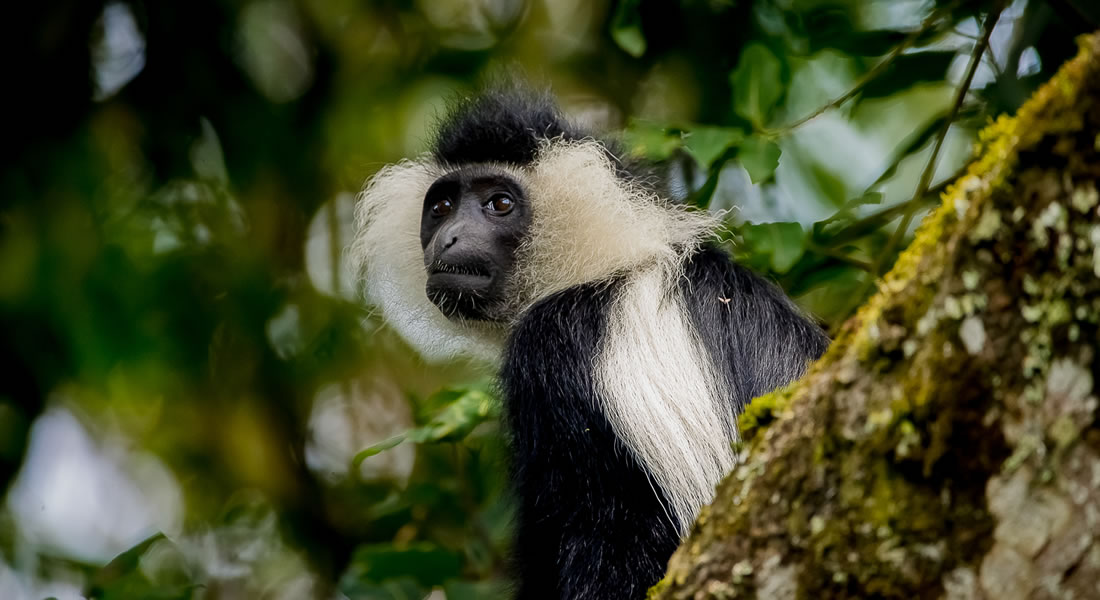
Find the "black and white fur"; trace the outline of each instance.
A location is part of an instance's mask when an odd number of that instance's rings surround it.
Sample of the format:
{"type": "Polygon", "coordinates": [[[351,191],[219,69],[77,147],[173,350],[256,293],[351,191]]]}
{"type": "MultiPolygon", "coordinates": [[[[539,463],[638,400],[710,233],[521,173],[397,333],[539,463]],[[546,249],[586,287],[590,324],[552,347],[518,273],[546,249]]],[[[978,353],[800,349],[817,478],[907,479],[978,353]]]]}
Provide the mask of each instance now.
{"type": "Polygon", "coordinates": [[[686,208],[659,197],[650,171],[631,166],[613,145],[593,138],[569,124],[546,95],[496,90],[459,104],[439,126],[433,153],[389,166],[373,177],[361,195],[357,210],[358,236],[351,250],[369,300],[401,335],[431,361],[470,356],[501,362],[500,381],[514,458],[513,480],[520,508],[515,554],[519,571],[518,599],[639,599],[663,574],[668,558],[735,459],[736,417],[751,399],[798,378],[827,346],[828,338],[773,285],[733,262],[710,242],[719,223],[711,214],[686,208]],[[418,235],[423,197],[432,182],[453,169],[482,163],[502,169],[526,188],[533,214],[528,236],[518,249],[516,275],[509,287],[513,310],[499,322],[447,319],[424,295],[426,277],[418,235]]]}

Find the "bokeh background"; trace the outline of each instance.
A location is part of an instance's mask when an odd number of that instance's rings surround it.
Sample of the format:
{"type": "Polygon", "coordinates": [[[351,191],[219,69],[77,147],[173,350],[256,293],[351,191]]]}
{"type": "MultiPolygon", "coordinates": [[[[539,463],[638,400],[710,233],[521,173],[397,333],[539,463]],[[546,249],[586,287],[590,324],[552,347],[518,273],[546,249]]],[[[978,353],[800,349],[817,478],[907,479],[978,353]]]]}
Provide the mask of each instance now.
{"type": "Polygon", "coordinates": [[[473,93],[486,78],[518,75],[553,89],[572,119],[617,136],[632,153],[665,163],[679,198],[726,214],[725,243],[739,258],[777,281],[829,328],[836,328],[869,293],[905,243],[904,215],[919,216],[937,201],[939,186],[966,164],[977,130],[995,115],[1012,111],[1075,50],[1074,36],[1100,26],[1100,8],[1090,0],[1017,0],[1004,7],[968,92],[954,100],[991,2],[912,0],[196,0],[189,2],[63,0],[10,6],[3,20],[5,133],[0,195],[0,598],[247,598],[458,599],[506,597],[512,507],[505,485],[507,460],[489,368],[479,364],[425,365],[361,303],[343,259],[356,192],[381,165],[426,151],[433,121],[450,99],[473,93]],[[914,194],[938,134],[949,125],[928,194],[914,194]]]}

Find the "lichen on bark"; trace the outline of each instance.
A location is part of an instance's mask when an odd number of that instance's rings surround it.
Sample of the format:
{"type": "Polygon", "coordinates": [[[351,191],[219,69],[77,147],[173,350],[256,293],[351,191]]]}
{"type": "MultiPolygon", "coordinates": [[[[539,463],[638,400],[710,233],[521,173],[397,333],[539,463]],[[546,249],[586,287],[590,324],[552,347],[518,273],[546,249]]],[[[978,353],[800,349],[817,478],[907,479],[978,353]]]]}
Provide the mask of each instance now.
{"type": "Polygon", "coordinates": [[[650,598],[843,598],[854,597],[1002,599],[1100,597],[1100,430],[1097,419],[1098,327],[1100,315],[1100,34],[1081,39],[1081,52],[1011,118],[1001,117],[980,134],[977,157],[966,174],[945,192],[943,205],[927,218],[873,298],[845,326],[825,357],[798,384],[756,400],[742,418],[745,436],[740,461],[672,559],[666,578],[650,592],[650,598]]]}

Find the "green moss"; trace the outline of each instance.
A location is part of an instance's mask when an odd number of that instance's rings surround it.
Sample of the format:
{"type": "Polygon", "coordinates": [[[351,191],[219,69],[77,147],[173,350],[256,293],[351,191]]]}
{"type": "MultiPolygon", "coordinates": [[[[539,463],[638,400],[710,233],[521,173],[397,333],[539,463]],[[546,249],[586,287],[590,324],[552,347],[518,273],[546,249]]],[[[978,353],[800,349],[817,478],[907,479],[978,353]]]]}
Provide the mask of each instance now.
{"type": "Polygon", "coordinates": [[[796,385],[792,384],[786,387],[776,390],[752,400],[738,418],[738,422],[741,435],[742,444],[753,438],[757,432],[776,420],[789,404],[796,385]]]}
{"type": "Polygon", "coordinates": [[[668,588],[670,584],[668,575],[666,576],[649,589],[646,596],[647,600],[656,600],[660,597],[664,590],[668,588]]]}

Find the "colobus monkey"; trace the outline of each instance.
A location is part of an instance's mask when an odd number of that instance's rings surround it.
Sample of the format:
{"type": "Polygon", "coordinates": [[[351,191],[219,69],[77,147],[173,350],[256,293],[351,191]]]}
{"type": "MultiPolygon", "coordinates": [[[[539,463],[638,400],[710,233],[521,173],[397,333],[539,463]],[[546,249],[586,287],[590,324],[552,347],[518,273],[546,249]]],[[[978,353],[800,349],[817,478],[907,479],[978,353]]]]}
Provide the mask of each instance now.
{"type": "Polygon", "coordinates": [[[513,481],[519,504],[516,556],[520,599],[639,599],[663,575],[667,560],[734,460],[737,415],[751,399],[796,379],[827,348],[827,336],[774,285],[738,265],[712,243],[718,219],[662,198],[653,172],[630,162],[612,143],[599,141],[567,122],[547,95],[502,88],[459,103],[439,124],[431,154],[386,167],[369,181],[357,204],[357,237],[350,251],[369,300],[401,335],[430,360],[469,355],[498,360],[505,416],[513,454],[513,481]]]}

